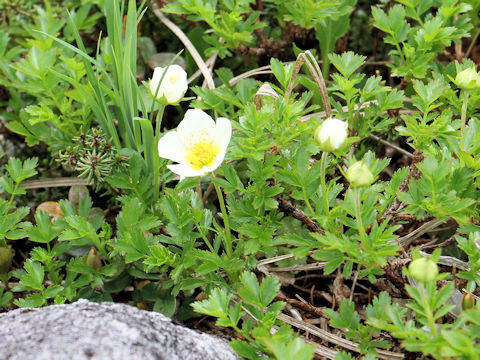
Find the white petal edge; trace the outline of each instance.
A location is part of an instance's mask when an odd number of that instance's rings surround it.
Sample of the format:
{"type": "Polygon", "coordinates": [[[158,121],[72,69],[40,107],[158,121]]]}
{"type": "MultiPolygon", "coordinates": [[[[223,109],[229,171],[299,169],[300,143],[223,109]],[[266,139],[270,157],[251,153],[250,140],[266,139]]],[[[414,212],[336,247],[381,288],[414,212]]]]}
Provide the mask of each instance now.
{"type": "Polygon", "coordinates": [[[164,79],[162,82],[163,92],[165,97],[170,104],[176,103],[180,101],[183,97],[188,88],[187,74],[183,68],[179,65],[173,64],[167,70],[164,79]],[[174,84],[171,84],[168,79],[172,76],[175,78],[174,84]]]}
{"type": "Polygon", "coordinates": [[[178,103],[183,97],[186,91],[186,88],[184,91],[183,87],[178,86],[178,84],[176,84],[170,88],[169,91],[161,95],[164,95],[168,103],[171,104],[178,103]]]}
{"type": "Polygon", "coordinates": [[[157,90],[157,87],[159,87],[158,92],[157,94],[157,98],[159,98],[163,96],[162,92],[161,85],[159,86],[160,82],[160,80],[165,69],[165,68],[160,67],[156,67],[154,70],[152,77],[150,81],[150,90],[153,96],[157,90]]]}
{"type": "Polygon", "coordinates": [[[175,64],[173,64],[168,67],[167,74],[165,74],[169,76],[172,75],[180,74],[182,78],[186,80],[187,78],[187,74],[185,70],[179,65],[175,64]]]}
{"type": "Polygon", "coordinates": [[[230,120],[226,118],[221,117],[216,120],[216,124],[215,139],[217,143],[224,155],[231,139],[232,131],[232,125],[230,120]]]}
{"type": "Polygon", "coordinates": [[[185,164],[174,164],[170,165],[166,165],[168,166],[166,167],[174,173],[181,176],[182,177],[191,177],[202,176],[206,173],[202,171],[203,170],[198,171],[185,164]]]}
{"type": "Polygon", "coordinates": [[[164,135],[158,142],[158,152],[160,157],[164,158],[180,163],[185,162],[186,151],[185,150],[182,139],[178,135],[177,131],[173,130],[164,135]]]}
{"type": "Polygon", "coordinates": [[[208,114],[201,110],[197,109],[189,109],[185,114],[184,119],[180,123],[177,128],[178,135],[182,138],[188,138],[189,136],[198,134],[201,131],[205,131],[213,137],[215,136],[215,131],[216,127],[215,122],[208,114]]]}

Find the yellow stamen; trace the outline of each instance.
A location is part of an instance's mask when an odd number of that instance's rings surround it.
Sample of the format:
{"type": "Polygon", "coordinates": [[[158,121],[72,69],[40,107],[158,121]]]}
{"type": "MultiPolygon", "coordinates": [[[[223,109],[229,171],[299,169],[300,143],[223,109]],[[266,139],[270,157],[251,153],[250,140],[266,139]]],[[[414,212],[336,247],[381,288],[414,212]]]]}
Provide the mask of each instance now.
{"type": "Polygon", "coordinates": [[[220,150],[219,146],[215,142],[207,132],[203,131],[200,134],[187,140],[185,145],[186,151],[186,159],[190,164],[194,170],[199,171],[202,167],[207,166],[213,165],[220,150]]]}
{"type": "Polygon", "coordinates": [[[172,85],[174,85],[176,81],[176,80],[175,76],[171,75],[173,76],[170,76],[169,80],[172,85]]]}

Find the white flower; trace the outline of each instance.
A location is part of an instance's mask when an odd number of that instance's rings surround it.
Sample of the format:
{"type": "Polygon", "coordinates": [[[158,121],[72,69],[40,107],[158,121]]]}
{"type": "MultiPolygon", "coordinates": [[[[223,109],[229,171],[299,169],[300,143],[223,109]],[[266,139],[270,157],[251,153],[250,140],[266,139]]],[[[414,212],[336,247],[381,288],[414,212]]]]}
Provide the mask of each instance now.
{"type": "Polygon", "coordinates": [[[165,105],[178,103],[183,97],[188,88],[187,74],[180,65],[172,64],[168,68],[156,67],[149,84],[150,90],[154,97],[158,86],[157,99],[164,103],[165,105]],[[163,79],[161,85],[159,85],[163,75],[163,79]]]}
{"type": "Polygon", "coordinates": [[[334,118],[330,118],[322,122],[317,128],[315,132],[315,138],[319,145],[321,150],[325,152],[331,152],[336,151],[342,148],[345,144],[346,140],[348,136],[348,124],[341,120],[334,118]]]}
{"type": "Polygon", "coordinates": [[[215,170],[222,162],[225,156],[227,148],[231,138],[232,130],[232,126],[230,120],[223,118],[218,118],[216,122],[207,114],[201,110],[195,109],[191,109],[186,112],[184,118],[180,123],[176,129],[164,135],[159,141],[158,146],[159,156],[173,161],[179,164],[166,165],[171,171],[183,177],[189,177],[202,176],[215,170]]]}

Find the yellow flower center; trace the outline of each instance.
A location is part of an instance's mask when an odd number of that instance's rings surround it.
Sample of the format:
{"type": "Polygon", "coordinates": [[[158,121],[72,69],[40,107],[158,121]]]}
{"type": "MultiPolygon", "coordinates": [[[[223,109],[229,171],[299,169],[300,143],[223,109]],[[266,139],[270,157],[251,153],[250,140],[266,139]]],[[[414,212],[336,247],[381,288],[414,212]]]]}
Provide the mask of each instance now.
{"type": "Polygon", "coordinates": [[[173,85],[174,85],[177,79],[176,78],[174,75],[171,75],[169,78],[169,80],[172,86],[173,85]]]}
{"type": "Polygon", "coordinates": [[[190,139],[187,139],[185,147],[186,149],[186,159],[190,164],[194,170],[199,171],[202,167],[207,166],[211,166],[215,162],[216,158],[220,151],[219,147],[207,132],[203,131],[199,135],[195,136],[192,135],[190,139]]]}

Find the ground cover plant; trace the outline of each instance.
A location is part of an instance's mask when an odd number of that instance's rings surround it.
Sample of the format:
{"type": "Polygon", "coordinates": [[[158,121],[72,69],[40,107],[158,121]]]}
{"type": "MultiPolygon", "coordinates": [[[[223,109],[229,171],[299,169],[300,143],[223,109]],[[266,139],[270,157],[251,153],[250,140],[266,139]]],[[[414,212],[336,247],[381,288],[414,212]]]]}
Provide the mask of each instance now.
{"type": "Polygon", "coordinates": [[[340,0],[336,1],[218,0],[129,1],[113,0],[65,0],[61,2],[26,0],[0,0],[0,305],[2,310],[72,302],[82,297],[95,301],[115,301],[166,314],[201,330],[227,335],[235,352],[247,359],[400,359],[405,358],[478,359],[480,332],[480,147],[479,2],[474,0],[340,0]]]}

